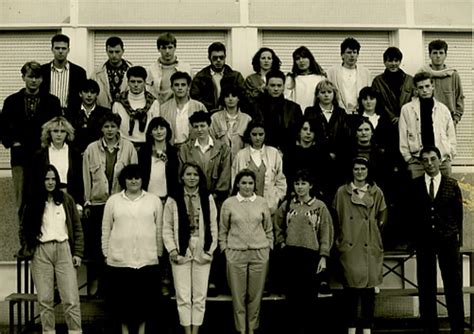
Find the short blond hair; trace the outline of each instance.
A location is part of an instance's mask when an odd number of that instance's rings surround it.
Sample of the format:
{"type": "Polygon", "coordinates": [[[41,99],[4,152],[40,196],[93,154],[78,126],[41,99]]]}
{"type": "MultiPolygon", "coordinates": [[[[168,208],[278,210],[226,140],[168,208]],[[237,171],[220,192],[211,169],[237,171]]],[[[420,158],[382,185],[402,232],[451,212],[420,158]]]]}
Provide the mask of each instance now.
{"type": "Polygon", "coordinates": [[[64,128],[67,134],[65,141],[69,143],[74,140],[74,129],[70,122],[68,122],[66,118],[62,116],[56,116],[47,122],[42,126],[41,141],[41,146],[45,148],[51,144],[51,131],[55,128],[61,126],[64,128]]]}

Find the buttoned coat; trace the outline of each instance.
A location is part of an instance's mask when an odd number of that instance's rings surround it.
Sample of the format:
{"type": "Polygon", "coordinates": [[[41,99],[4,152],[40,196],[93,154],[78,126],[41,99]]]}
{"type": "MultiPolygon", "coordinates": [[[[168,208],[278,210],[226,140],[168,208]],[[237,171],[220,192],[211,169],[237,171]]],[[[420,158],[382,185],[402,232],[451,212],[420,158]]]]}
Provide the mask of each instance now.
{"type": "Polygon", "coordinates": [[[383,193],[377,185],[369,185],[368,190],[361,199],[353,190],[350,184],[346,184],[338,188],[334,201],[333,206],[337,214],[337,217],[335,229],[337,234],[335,243],[339,253],[339,260],[342,267],[345,282],[345,286],[353,288],[368,288],[382,284],[383,248],[380,227],[380,223],[385,221],[386,211],[386,206],[383,193]]]}

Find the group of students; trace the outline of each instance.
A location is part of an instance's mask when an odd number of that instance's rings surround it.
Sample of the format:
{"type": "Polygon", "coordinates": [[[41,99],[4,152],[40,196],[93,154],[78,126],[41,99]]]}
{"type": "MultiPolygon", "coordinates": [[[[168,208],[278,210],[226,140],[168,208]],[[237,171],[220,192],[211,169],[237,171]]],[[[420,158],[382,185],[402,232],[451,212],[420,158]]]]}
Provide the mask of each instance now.
{"type": "MultiPolygon", "coordinates": [[[[269,261],[276,270],[270,270],[270,285],[287,296],[292,334],[309,330],[312,322],[311,306],[319,292],[328,293],[328,258],[336,252],[348,302],[347,325],[349,334],[355,333],[357,326],[370,334],[374,309],[375,288],[382,283],[383,245],[381,227],[403,218],[403,187],[410,187],[406,170],[407,162],[412,177],[450,171],[447,159],[455,157],[454,123],[463,113],[453,110],[445,120],[445,108],[433,98],[433,75],[425,71],[412,78],[400,69],[401,50],[390,46],[383,56],[387,69],[371,83],[370,73],[356,62],[361,45],[351,37],[341,44],[342,65],[330,69],[326,74],[306,46],[294,50],[292,71],[288,76],[279,71],[280,60],[271,48],[259,49],[252,61],[255,72],[246,79],[225,64],[226,46],[217,42],[208,47],[210,64],[193,77],[175,57],[176,39],[168,33],[158,37],[157,45],[162,57],[147,69],[122,60],[123,42],[115,36],[105,42],[109,60],[91,76],[97,80],[82,78],[75,97],[71,91],[74,66],[66,60],[70,42],[64,34],[53,37],[52,48],[55,58],[51,64],[26,63],[21,70],[26,87],[6,99],[1,117],[2,143],[11,150],[13,180],[20,209],[20,256],[32,257],[32,272],[38,294],[43,332],[54,332],[53,290],[56,279],[70,333],[81,333],[81,317],[75,270],[87,257],[88,295],[104,294],[124,334],[133,328],[144,334],[146,321],[155,315],[145,301],[161,294],[160,281],[166,286],[171,270],[180,322],[186,333],[197,334],[203,322],[208,289],[222,284],[225,271],[232,296],[235,326],[238,333],[253,333],[259,326],[260,301],[268,284],[269,261]],[[421,129],[410,123],[412,103],[422,104],[421,129]],[[426,121],[425,111],[445,124],[426,121]],[[448,138],[451,147],[436,148],[448,138]],[[59,94],[66,81],[69,93],[59,94]],[[44,91],[44,78],[53,83],[44,91]],[[55,98],[55,93],[67,98],[55,98]]],[[[447,52],[447,44],[436,40],[429,50],[447,52]]],[[[432,313],[422,312],[427,327],[432,326],[432,313]]],[[[462,321],[451,316],[453,328],[462,328],[462,321]]]]}

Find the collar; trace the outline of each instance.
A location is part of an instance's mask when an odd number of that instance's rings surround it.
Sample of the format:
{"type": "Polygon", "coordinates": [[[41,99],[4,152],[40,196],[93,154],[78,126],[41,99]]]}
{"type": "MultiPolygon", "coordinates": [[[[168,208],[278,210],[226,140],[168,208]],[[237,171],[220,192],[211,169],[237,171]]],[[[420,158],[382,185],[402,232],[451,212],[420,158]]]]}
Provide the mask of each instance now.
{"type": "Polygon", "coordinates": [[[352,181],[350,184],[352,190],[356,192],[364,192],[364,193],[368,191],[369,184],[367,183],[362,187],[357,187],[352,181]]]}
{"type": "MultiPolygon", "coordinates": [[[[104,150],[108,149],[108,147],[106,142],[104,138],[103,137],[99,140],[101,140],[101,145],[104,150]]],[[[116,143],[113,147],[115,149],[119,149],[120,147],[120,137],[121,136],[117,135],[117,139],[118,139],[116,143]]]]}
{"type": "Polygon", "coordinates": [[[334,104],[333,106],[332,104],[330,109],[324,109],[319,103],[319,106],[322,112],[325,113],[332,113],[334,110],[334,104]]]}
{"type": "Polygon", "coordinates": [[[264,143],[260,149],[255,149],[251,146],[249,144],[250,153],[252,154],[258,152],[260,152],[262,155],[265,147],[265,145],[264,143]]]}
{"type": "Polygon", "coordinates": [[[193,192],[188,192],[185,188],[184,191],[184,196],[193,197],[197,197],[199,194],[199,188],[195,188],[197,189],[193,192]]]}
{"type": "Polygon", "coordinates": [[[244,202],[253,202],[255,201],[257,197],[255,193],[253,193],[253,195],[249,197],[245,197],[241,196],[239,192],[238,192],[236,196],[236,197],[239,202],[239,203],[244,202]]]}
{"type": "Polygon", "coordinates": [[[97,105],[95,103],[94,106],[90,109],[92,110],[88,111],[87,110],[84,105],[85,104],[81,104],[81,111],[83,111],[86,116],[89,117],[90,115],[95,109],[97,105]]]}
{"type": "Polygon", "coordinates": [[[202,147],[199,143],[199,141],[197,138],[195,141],[194,146],[200,148],[201,150],[206,149],[206,151],[209,147],[213,147],[214,146],[214,142],[211,135],[210,137],[209,135],[209,141],[207,145],[203,146],[202,147]]]}
{"type": "Polygon", "coordinates": [[[316,198],[315,197],[311,197],[308,201],[304,202],[299,201],[297,197],[294,197],[292,202],[297,204],[311,206],[316,200],[316,198]]]}
{"type": "Polygon", "coordinates": [[[121,193],[120,193],[123,198],[129,201],[133,201],[132,202],[136,201],[140,199],[146,195],[146,191],[142,189],[141,192],[141,193],[138,197],[134,199],[130,199],[126,194],[126,190],[122,190],[121,193]]]}
{"type": "Polygon", "coordinates": [[[163,68],[163,66],[170,66],[174,65],[177,66],[179,62],[176,56],[175,55],[175,59],[173,63],[169,64],[163,64],[161,60],[161,57],[159,57],[157,61],[160,67],[163,68]]]}
{"type": "Polygon", "coordinates": [[[437,172],[439,173],[435,176],[433,177],[429,176],[426,172],[424,175],[425,183],[429,184],[430,183],[432,178],[435,183],[439,183],[441,180],[441,172],[437,172]]]}
{"type": "Polygon", "coordinates": [[[68,146],[67,143],[64,143],[63,147],[59,149],[58,149],[51,143],[49,147],[49,149],[56,152],[60,152],[63,151],[68,150],[68,146]]]}
{"type": "Polygon", "coordinates": [[[224,74],[224,72],[225,68],[222,68],[224,69],[220,72],[218,72],[214,71],[211,67],[210,70],[210,72],[211,76],[218,75],[219,75],[223,76],[224,74]]]}
{"type": "MultiPolygon", "coordinates": [[[[51,64],[51,70],[54,71],[58,71],[59,69],[54,66],[54,61],[52,61],[51,64]]],[[[65,70],[69,70],[69,63],[67,60],[64,67],[65,70]]]]}

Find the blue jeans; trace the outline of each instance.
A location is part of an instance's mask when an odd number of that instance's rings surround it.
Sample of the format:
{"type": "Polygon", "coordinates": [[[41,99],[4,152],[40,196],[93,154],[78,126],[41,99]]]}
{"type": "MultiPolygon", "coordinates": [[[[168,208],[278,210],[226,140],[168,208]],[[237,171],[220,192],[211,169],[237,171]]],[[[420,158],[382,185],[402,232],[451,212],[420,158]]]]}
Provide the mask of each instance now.
{"type": "Polygon", "coordinates": [[[73,265],[71,252],[68,241],[59,242],[53,241],[52,242],[40,243],[35,250],[31,268],[34,282],[37,291],[40,314],[43,330],[43,334],[55,334],[54,297],[54,288],[55,276],[63,308],[65,320],[70,334],[75,334],[82,333],[81,326],[81,314],[76,270],[73,265]]]}

